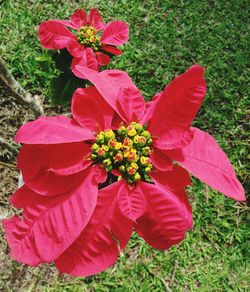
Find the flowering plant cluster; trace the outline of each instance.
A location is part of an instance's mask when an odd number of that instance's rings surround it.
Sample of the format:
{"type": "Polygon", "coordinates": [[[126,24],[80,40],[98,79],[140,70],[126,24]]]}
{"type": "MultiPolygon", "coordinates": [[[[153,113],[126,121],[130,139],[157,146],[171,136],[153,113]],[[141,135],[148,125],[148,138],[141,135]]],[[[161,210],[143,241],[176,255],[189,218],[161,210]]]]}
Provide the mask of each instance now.
{"type": "Polygon", "coordinates": [[[128,41],[128,25],[124,22],[119,20],[108,23],[107,24],[103,22],[97,8],[92,8],[88,16],[84,10],[79,9],[71,16],[70,20],[51,20],[43,22],[39,27],[38,34],[41,44],[44,48],[56,50],[60,50],[66,48],[73,57],[73,63],[77,64],[81,64],[90,68],[98,71],[100,66],[109,64],[111,59],[109,54],[116,55],[122,54],[122,51],[117,48],[116,46],[122,45],[128,41]],[[65,27],[67,27],[74,31],[71,31],[65,27]]]}
{"type": "MultiPolygon", "coordinates": [[[[75,11],[69,20],[64,20],[56,19],[43,22],[39,27],[38,34],[42,47],[46,49],[50,49],[55,66],[59,71],[58,75],[50,80],[50,99],[53,105],[64,105],[69,103],[74,92],[78,87],[85,87],[87,81],[78,79],[71,71],[71,66],[78,64],[85,66],[94,70],[99,71],[101,67],[108,65],[113,57],[121,55],[123,52],[116,46],[121,46],[127,42],[129,33],[128,25],[124,22],[120,20],[116,20],[108,23],[103,22],[99,12],[96,8],[92,8],[88,16],[84,10],[80,9],[75,11]]],[[[39,57],[43,61],[48,59],[47,55],[39,57]]]]}
{"type": "Polygon", "coordinates": [[[10,198],[12,205],[23,210],[22,217],[15,215],[11,218],[3,221],[7,239],[11,249],[11,256],[18,261],[34,266],[46,262],[54,262],[60,272],[76,276],[88,276],[102,271],[115,263],[119,254],[126,246],[134,230],[152,247],[162,250],[167,249],[183,240],[187,231],[192,228],[192,211],[185,188],[191,184],[189,172],[210,186],[229,197],[240,201],[245,200],[244,191],[228,158],[213,138],[209,134],[190,126],[202,103],[206,93],[206,86],[203,66],[194,65],[167,85],[163,91],[157,94],[147,103],[136,86],[125,72],[117,70],[106,70],[98,72],[99,66],[87,66],[95,60],[99,65],[103,65],[103,53],[98,54],[99,48],[117,50],[114,46],[123,43],[127,38],[114,37],[112,42],[113,23],[106,25],[101,21],[97,9],[92,9],[89,18],[84,11],[78,10],[69,21],[56,20],[43,23],[38,31],[43,47],[58,49],[66,47],[73,56],[72,71],[79,78],[88,80],[94,85],[84,88],[78,88],[73,95],[71,105],[72,116],[41,117],[24,125],[18,130],[15,140],[23,145],[18,157],[18,167],[22,173],[24,184],[10,198]],[[76,36],[72,35],[64,26],[79,30],[76,36]],[[100,39],[96,37],[96,32],[105,29],[100,39]]]}

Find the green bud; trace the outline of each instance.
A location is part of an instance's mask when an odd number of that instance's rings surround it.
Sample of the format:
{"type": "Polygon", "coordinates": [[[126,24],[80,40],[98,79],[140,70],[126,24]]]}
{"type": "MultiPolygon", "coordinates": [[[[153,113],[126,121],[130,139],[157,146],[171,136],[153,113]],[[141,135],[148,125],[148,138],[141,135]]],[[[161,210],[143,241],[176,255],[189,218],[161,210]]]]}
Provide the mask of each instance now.
{"type": "Polygon", "coordinates": [[[141,135],[147,138],[150,138],[151,135],[150,135],[149,131],[145,131],[147,130],[143,131],[141,135]]]}
{"type": "Polygon", "coordinates": [[[104,135],[103,134],[99,134],[97,137],[96,142],[101,144],[104,143],[105,139],[104,135]]]}
{"type": "Polygon", "coordinates": [[[94,143],[91,147],[91,149],[95,152],[101,147],[96,143],[94,143]]]}
{"type": "Polygon", "coordinates": [[[103,163],[106,167],[107,166],[111,165],[111,162],[110,158],[108,158],[104,160],[103,163]]]}
{"type": "Polygon", "coordinates": [[[123,126],[121,126],[117,131],[119,135],[125,135],[127,133],[127,129],[123,126]]]}
{"type": "Polygon", "coordinates": [[[97,155],[95,154],[91,154],[91,159],[93,159],[93,160],[97,158],[97,155]]]}
{"type": "Polygon", "coordinates": [[[138,130],[136,131],[140,133],[142,130],[143,132],[143,126],[139,124],[135,123],[135,125],[134,125],[136,130],[138,130]]]}
{"type": "Polygon", "coordinates": [[[146,173],[144,176],[144,179],[148,182],[153,182],[153,181],[150,176],[149,177],[146,173]]]}
{"type": "Polygon", "coordinates": [[[148,146],[150,144],[152,144],[152,139],[150,137],[148,140],[147,138],[147,142],[148,146]]]}
{"type": "Polygon", "coordinates": [[[150,154],[150,147],[147,146],[142,149],[142,154],[146,155],[146,156],[150,154]]]}
{"type": "Polygon", "coordinates": [[[119,169],[120,172],[124,172],[125,170],[125,166],[123,165],[122,164],[119,168],[119,169]]]}
{"type": "Polygon", "coordinates": [[[112,165],[110,165],[105,168],[107,172],[112,170],[112,165]]]}
{"type": "Polygon", "coordinates": [[[134,180],[137,181],[139,181],[141,178],[141,176],[137,171],[134,176],[134,180]]]}
{"type": "Polygon", "coordinates": [[[129,184],[133,184],[134,183],[133,179],[129,178],[128,177],[127,181],[129,184]]]}

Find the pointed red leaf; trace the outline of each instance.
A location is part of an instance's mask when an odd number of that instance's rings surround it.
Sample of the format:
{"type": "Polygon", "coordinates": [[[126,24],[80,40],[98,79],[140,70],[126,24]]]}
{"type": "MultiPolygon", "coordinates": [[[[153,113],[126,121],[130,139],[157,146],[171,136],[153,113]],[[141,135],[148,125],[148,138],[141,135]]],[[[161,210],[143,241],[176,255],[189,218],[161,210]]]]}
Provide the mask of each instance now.
{"type": "Polygon", "coordinates": [[[111,128],[111,125],[114,113],[113,109],[110,106],[103,98],[93,85],[86,88],[78,88],[74,93],[72,100],[71,109],[74,117],[83,127],[93,129],[91,130],[96,130],[96,125],[98,126],[98,130],[102,130],[106,129],[111,128]]]}
{"type": "Polygon", "coordinates": [[[48,170],[59,176],[66,176],[78,173],[87,168],[93,163],[89,158],[87,159],[84,158],[79,164],[75,165],[72,166],[67,168],[50,169],[48,170]]]}
{"type": "MultiPolygon", "coordinates": [[[[74,57],[71,65],[73,73],[75,69],[75,68],[79,66],[87,67],[95,71],[98,71],[99,69],[98,63],[95,55],[92,48],[86,48],[83,50],[83,54],[78,58],[79,57],[74,57]]],[[[86,79],[85,77],[82,79],[86,79]]],[[[76,74],[75,74],[76,76],[78,75],[76,74]]]]}
{"type": "Polygon", "coordinates": [[[110,23],[106,26],[104,30],[101,38],[101,42],[104,44],[111,45],[121,45],[127,42],[128,41],[129,31],[128,25],[125,22],[118,20],[110,23]]]}
{"type": "Polygon", "coordinates": [[[121,87],[118,93],[117,107],[121,116],[122,116],[124,120],[128,122],[135,121],[140,121],[140,120],[143,115],[145,108],[145,101],[143,97],[137,88],[131,87],[121,87]]]}
{"type": "Polygon", "coordinates": [[[68,44],[67,48],[69,52],[73,57],[77,58],[81,58],[81,57],[85,58],[86,52],[86,48],[82,45],[75,39],[71,39],[68,44]]]}
{"type": "Polygon", "coordinates": [[[191,67],[184,73],[175,78],[169,85],[167,85],[158,102],[148,128],[151,133],[159,136],[166,131],[165,130],[173,127],[188,128],[192,122],[200,107],[202,103],[206,93],[206,84],[204,78],[204,70],[200,65],[195,65],[191,67]]]}
{"type": "Polygon", "coordinates": [[[80,29],[82,26],[86,26],[87,24],[87,16],[86,12],[82,9],[77,9],[73,14],[70,19],[72,24],[73,24],[76,29],[80,29]]]}
{"type": "Polygon", "coordinates": [[[245,200],[245,195],[243,187],[237,178],[232,165],[226,155],[213,138],[208,134],[196,128],[192,128],[194,135],[192,142],[184,148],[177,150],[168,151],[168,155],[177,161],[195,176],[213,188],[227,196],[236,200],[243,201],[245,200]]]}
{"type": "Polygon", "coordinates": [[[149,175],[154,179],[155,184],[159,184],[173,191],[184,189],[186,186],[191,185],[191,182],[189,173],[183,168],[177,165],[173,165],[173,166],[172,170],[166,171],[161,171],[153,172],[149,175]]]}
{"type": "Polygon", "coordinates": [[[132,234],[133,228],[133,222],[123,215],[118,205],[119,204],[117,204],[114,210],[112,218],[112,222],[111,229],[112,233],[115,237],[115,238],[119,240],[119,251],[123,250],[126,246],[132,234]]]}
{"type": "Polygon", "coordinates": [[[111,128],[115,130],[118,129],[123,121],[123,119],[116,113],[115,112],[112,122],[112,124],[111,128]]]}
{"type": "Polygon", "coordinates": [[[71,39],[75,37],[74,36],[69,30],[65,28],[63,24],[50,20],[52,21],[46,21],[42,23],[39,27],[38,34],[41,44],[44,48],[51,49],[56,49],[56,50],[65,48],[68,44],[71,39]]]}
{"type": "Polygon", "coordinates": [[[123,182],[123,184],[120,188],[119,190],[118,201],[119,207],[124,216],[125,216],[129,219],[135,222],[140,216],[144,213],[146,204],[145,205],[145,200],[144,195],[137,186],[132,188],[132,189],[129,188],[126,182],[123,182]]]}
{"type": "Polygon", "coordinates": [[[152,118],[155,108],[162,93],[161,91],[160,93],[158,93],[153,97],[151,101],[145,103],[145,110],[144,114],[141,119],[141,123],[144,124],[146,123],[152,118]]]}
{"type": "Polygon", "coordinates": [[[111,107],[122,117],[122,113],[119,113],[118,102],[117,103],[118,98],[118,94],[121,87],[132,87],[138,90],[130,78],[125,72],[118,70],[106,70],[99,73],[82,66],[77,65],[72,68],[73,72],[77,77],[87,79],[93,84],[102,96],[111,107]]]}
{"type": "Polygon", "coordinates": [[[58,144],[63,143],[78,142],[86,140],[94,139],[92,132],[87,129],[81,127],[72,119],[63,116],[47,117],[43,116],[32,122],[28,122],[24,125],[20,127],[15,137],[15,141],[19,143],[30,144],[58,144]]]}
{"type": "Polygon", "coordinates": [[[104,77],[111,82],[113,87],[116,92],[118,92],[121,87],[132,87],[138,90],[136,86],[133,82],[129,75],[125,72],[120,70],[112,69],[108,69],[110,70],[105,70],[99,73],[100,75],[100,76],[104,77]]]}
{"type": "Polygon", "coordinates": [[[64,144],[44,145],[23,145],[18,156],[18,168],[22,171],[23,180],[29,188],[42,195],[47,196],[53,196],[65,193],[80,183],[82,182],[83,176],[82,170],[89,166],[89,162],[88,158],[90,151],[90,146],[83,143],[68,143],[64,144]],[[65,175],[65,177],[61,177],[61,175],[65,175]]]}
{"type": "Polygon", "coordinates": [[[94,165],[96,173],[96,177],[98,184],[100,184],[104,183],[107,179],[107,174],[106,170],[103,169],[100,165],[96,164],[97,165],[94,165]]]}
{"type": "Polygon", "coordinates": [[[114,55],[119,55],[123,54],[123,52],[114,46],[104,45],[103,45],[101,49],[114,55]]]}
{"type": "Polygon", "coordinates": [[[81,9],[79,9],[75,11],[71,17],[70,20],[63,20],[57,19],[53,20],[68,27],[78,30],[83,26],[86,26],[87,24],[87,16],[85,11],[81,9]]]}
{"type": "Polygon", "coordinates": [[[162,150],[166,150],[173,149],[181,148],[189,144],[191,141],[193,137],[193,132],[188,128],[179,127],[167,128],[165,127],[161,132],[154,142],[154,146],[162,150]]]}
{"type": "Polygon", "coordinates": [[[150,158],[151,162],[154,166],[156,168],[159,170],[164,171],[171,170],[173,166],[172,163],[172,159],[171,159],[162,151],[158,149],[154,149],[152,153],[150,154],[150,158]]]}
{"type": "Polygon", "coordinates": [[[172,191],[176,197],[178,197],[181,202],[183,203],[187,210],[187,215],[186,220],[187,228],[190,230],[194,229],[193,228],[193,227],[192,208],[189,202],[187,194],[184,189],[177,189],[179,190],[172,191]]]}
{"type": "Polygon", "coordinates": [[[101,52],[96,52],[96,57],[98,64],[102,66],[105,65],[109,64],[111,60],[111,58],[107,55],[101,52]]]}
{"type": "Polygon", "coordinates": [[[74,93],[72,99],[72,110],[73,116],[78,122],[81,126],[92,131],[96,133],[97,131],[104,130],[105,123],[104,122],[104,118],[102,112],[102,110],[97,102],[96,100],[95,102],[94,96],[89,95],[89,91],[86,87],[82,89],[77,89],[74,93]]]}
{"type": "Polygon", "coordinates": [[[47,169],[52,172],[56,174],[66,176],[64,175],[69,175],[74,174],[81,171],[89,166],[93,162],[88,160],[91,152],[91,148],[89,144],[83,143],[79,143],[61,144],[45,146],[39,145],[41,150],[43,147],[43,154],[39,153],[43,158],[43,163],[45,166],[45,156],[49,159],[46,161],[47,165],[47,169]]]}
{"type": "Polygon", "coordinates": [[[115,235],[122,245],[127,242],[132,232],[133,225],[131,221],[127,219],[121,214],[116,216],[119,211],[117,208],[117,193],[122,183],[119,181],[99,191],[97,204],[92,217],[87,227],[83,231],[76,241],[54,262],[61,273],[66,273],[75,276],[88,276],[102,271],[114,264],[119,254],[119,252],[115,238],[114,237],[115,235]]]}
{"type": "Polygon", "coordinates": [[[98,30],[102,30],[105,26],[106,24],[103,22],[102,21],[100,14],[97,8],[94,8],[90,10],[89,19],[89,21],[88,21],[90,25],[94,27],[94,28],[98,30]]]}
{"type": "Polygon", "coordinates": [[[88,223],[96,205],[97,191],[97,183],[95,177],[95,170],[93,168],[86,173],[86,177],[80,186],[62,196],[51,198],[40,196],[24,186],[15,193],[12,198],[14,205],[24,208],[22,220],[16,216],[8,220],[4,220],[3,222],[8,241],[11,248],[11,255],[18,261],[31,265],[37,265],[43,262],[49,262],[54,260],[64,252],[75,240],[88,223]]]}
{"type": "Polygon", "coordinates": [[[162,250],[166,249],[173,245],[178,243],[184,239],[186,231],[189,227],[190,223],[190,212],[180,199],[170,191],[164,188],[151,184],[141,182],[140,187],[141,191],[144,193],[147,204],[147,208],[145,214],[138,219],[135,228],[138,234],[148,243],[153,247],[162,250]]]}

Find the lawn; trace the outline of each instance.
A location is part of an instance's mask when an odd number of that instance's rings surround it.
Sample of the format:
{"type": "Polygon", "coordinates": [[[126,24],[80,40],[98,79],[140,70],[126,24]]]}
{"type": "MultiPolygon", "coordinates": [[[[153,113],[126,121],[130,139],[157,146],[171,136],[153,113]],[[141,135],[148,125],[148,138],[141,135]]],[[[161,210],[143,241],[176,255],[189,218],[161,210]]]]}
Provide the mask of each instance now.
{"type": "MultiPolygon", "coordinates": [[[[125,70],[130,76],[147,99],[163,89],[166,84],[193,64],[198,63],[206,67],[207,97],[193,124],[214,136],[229,157],[247,192],[249,157],[248,151],[249,135],[248,119],[249,115],[250,59],[249,27],[250,11],[249,1],[243,0],[229,0],[172,1],[168,0],[130,1],[78,1],[6,0],[1,3],[0,20],[1,55],[22,86],[33,94],[39,94],[47,98],[50,79],[55,75],[55,69],[45,62],[37,62],[36,57],[47,52],[41,49],[35,29],[43,20],[58,18],[66,19],[78,7],[89,9],[94,6],[98,7],[105,21],[120,19],[126,21],[130,27],[130,40],[123,48],[125,54],[113,60],[108,67],[125,70]]],[[[249,209],[245,203],[238,203],[220,194],[193,178],[193,186],[188,188],[188,192],[193,210],[194,228],[182,243],[164,252],[155,250],[134,234],[115,266],[98,275],[86,278],[73,278],[66,276],[59,276],[51,265],[30,268],[10,260],[7,255],[5,242],[1,232],[0,243],[0,290],[7,291],[138,291],[213,291],[250,291],[250,285],[250,218],[249,209]]],[[[11,212],[7,199],[15,188],[1,188],[0,193],[0,210],[11,212]]],[[[8,180],[12,174],[8,172],[9,177],[3,177],[3,169],[1,180],[8,180]]],[[[4,156],[5,162],[15,162],[9,160],[4,156]]],[[[6,109],[2,105],[1,113],[6,109]]],[[[17,129],[13,129],[12,137],[17,129]]]]}

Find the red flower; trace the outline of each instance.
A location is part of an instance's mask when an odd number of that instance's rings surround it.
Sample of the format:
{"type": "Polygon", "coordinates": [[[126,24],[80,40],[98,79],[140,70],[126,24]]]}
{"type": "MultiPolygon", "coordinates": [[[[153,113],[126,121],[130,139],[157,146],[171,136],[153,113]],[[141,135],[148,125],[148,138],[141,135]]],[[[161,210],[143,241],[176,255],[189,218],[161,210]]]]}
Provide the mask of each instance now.
{"type": "Polygon", "coordinates": [[[16,191],[10,200],[16,208],[23,208],[23,218],[15,217],[3,221],[12,256],[18,261],[32,265],[54,261],[60,272],[77,276],[97,273],[114,264],[121,250],[125,247],[134,228],[139,235],[152,246],[159,249],[165,249],[183,240],[187,229],[192,229],[192,213],[184,188],[191,183],[186,169],[172,163],[173,158],[202,180],[230,197],[240,200],[245,200],[243,188],[237,179],[232,166],[226,156],[211,136],[197,129],[189,127],[205,95],[205,84],[202,67],[195,65],[171,82],[162,93],[156,95],[151,102],[146,103],[140,93],[126,73],[115,70],[107,70],[100,73],[94,72],[86,67],[76,66],[74,70],[77,75],[88,79],[97,87],[76,90],[72,100],[73,119],[62,117],[42,117],[21,127],[16,136],[16,141],[23,144],[18,160],[18,165],[22,172],[25,185],[16,191]]]}
{"type": "MultiPolygon", "coordinates": [[[[127,82],[128,76],[124,73],[117,70],[108,70],[98,73],[77,65],[72,68],[75,75],[81,78],[86,78],[93,83],[102,96],[111,106],[118,113],[116,119],[118,122],[122,120],[129,122],[132,120],[144,124],[148,124],[147,128],[154,140],[154,150],[150,157],[154,166],[161,170],[165,170],[168,166],[168,162],[175,160],[195,176],[205,183],[229,197],[241,201],[245,200],[244,190],[236,177],[233,167],[224,152],[210,135],[196,128],[190,126],[203,101],[206,91],[206,84],[204,78],[204,70],[201,66],[197,65],[192,66],[184,73],[177,77],[165,88],[163,92],[157,93],[153,98],[151,102],[146,103],[138,90],[132,82],[127,82]]],[[[161,174],[153,175],[155,179],[162,183],[161,174]]]]}
{"type": "Polygon", "coordinates": [[[88,17],[84,10],[79,9],[71,16],[70,20],[51,20],[43,22],[39,28],[38,35],[41,43],[44,48],[58,50],[66,48],[73,57],[73,63],[82,65],[98,71],[100,65],[107,65],[110,61],[109,53],[116,55],[122,54],[122,51],[116,48],[116,46],[124,44],[128,41],[128,35],[129,31],[128,26],[125,22],[118,20],[111,22],[107,24],[102,21],[99,11],[95,8],[92,8],[88,17]],[[74,34],[69,30],[65,26],[76,30],[76,34],[74,34]],[[101,35],[99,33],[103,31],[101,35]]]}

